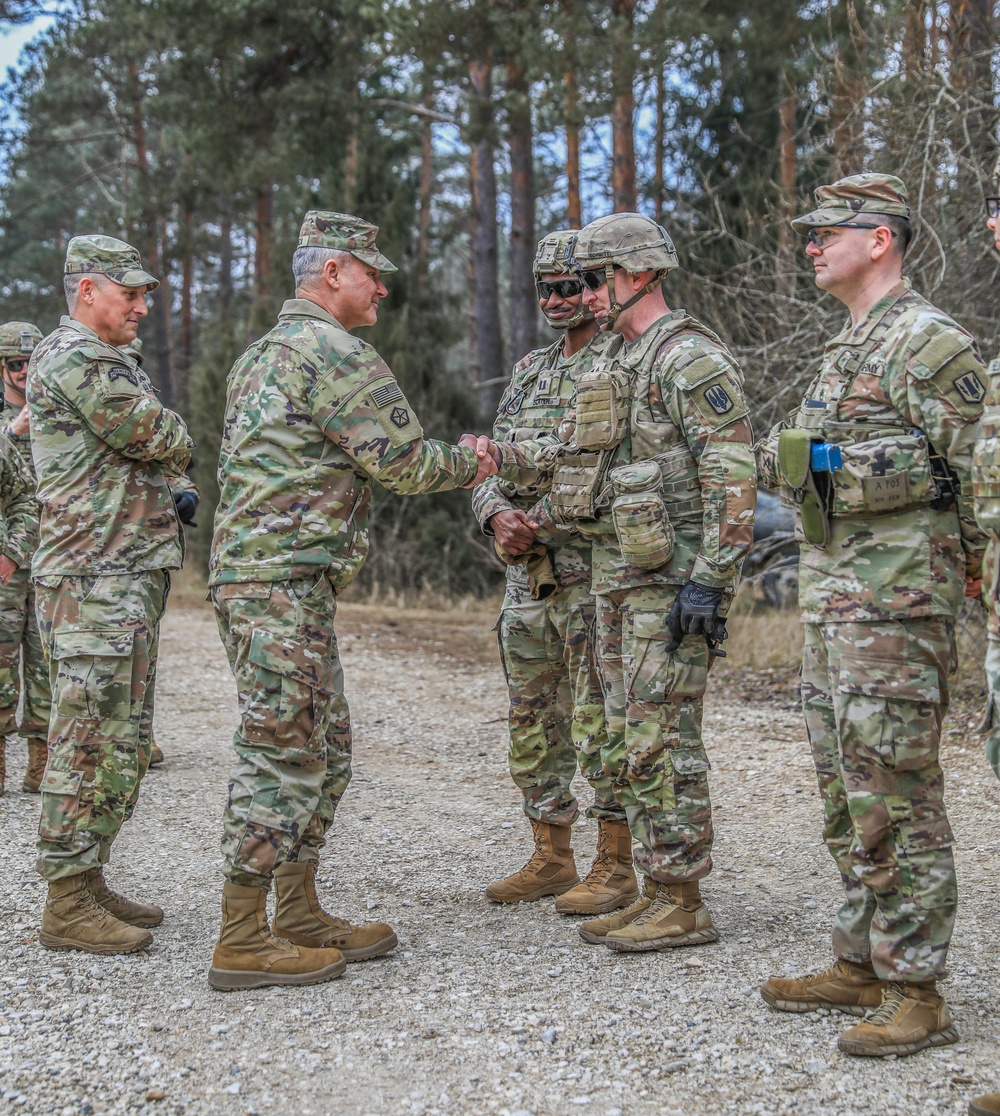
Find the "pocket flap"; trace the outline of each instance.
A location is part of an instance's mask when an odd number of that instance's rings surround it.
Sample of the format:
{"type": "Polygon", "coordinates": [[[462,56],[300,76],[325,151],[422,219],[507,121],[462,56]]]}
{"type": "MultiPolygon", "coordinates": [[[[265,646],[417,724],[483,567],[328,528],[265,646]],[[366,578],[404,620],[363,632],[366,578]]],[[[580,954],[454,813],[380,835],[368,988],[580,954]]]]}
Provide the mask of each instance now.
{"type": "Polygon", "coordinates": [[[333,673],[328,651],[325,655],[319,649],[279,636],[259,628],[253,631],[248,652],[249,661],[256,665],[287,677],[327,694],[334,694],[333,673]]]}
{"type": "Polygon", "coordinates": [[[75,797],[80,793],[84,772],[80,769],[64,771],[54,770],[49,766],[45,772],[40,788],[42,793],[53,794],[68,797],[75,797]]]}
{"type": "Polygon", "coordinates": [[[903,664],[899,662],[883,661],[859,657],[854,660],[857,668],[854,676],[842,677],[838,686],[839,692],[886,699],[899,699],[914,702],[940,703],[941,697],[937,671],[932,667],[914,663],[903,664]]]}
{"type": "Polygon", "coordinates": [[[637,612],[633,614],[632,623],[633,632],[635,640],[668,640],[672,638],[667,624],[668,611],[658,611],[656,612],[637,612]]]}
{"type": "Polygon", "coordinates": [[[130,657],[133,651],[134,631],[126,630],[62,631],[54,633],[52,657],[58,660],[75,657],[130,657]]]}
{"type": "Polygon", "coordinates": [[[697,774],[711,770],[711,766],[704,746],[689,749],[681,748],[670,749],[667,753],[675,773],[681,775],[697,774]]]}

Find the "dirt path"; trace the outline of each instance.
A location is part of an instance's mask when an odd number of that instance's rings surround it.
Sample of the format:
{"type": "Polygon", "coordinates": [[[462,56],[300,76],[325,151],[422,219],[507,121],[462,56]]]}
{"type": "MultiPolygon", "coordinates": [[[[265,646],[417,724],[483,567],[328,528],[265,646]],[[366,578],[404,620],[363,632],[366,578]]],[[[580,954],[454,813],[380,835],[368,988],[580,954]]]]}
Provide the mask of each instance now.
{"type": "MultiPolygon", "coordinates": [[[[38,799],[20,794],[24,749],[9,748],[8,794],[0,800],[0,829],[7,865],[0,907],[0,1113],[381,1114],[678,1114],[960,1114],[970,1094],[1000,1088],[996,879],[1000,873],[1000,789],[963,717],[951,717],[946,746],[950,812],[958,840],[961,909],[946,991],[962,1037],[959,1045],[901,1060],[867,1061],[842,1057],[834,1043],[848,1016],[773,1014],[755,991],[768,974],[801,971],[828,960],[829,923],[838,901],[834,867],[819,843],[819,807],[799,712],[787,701],[710,698],[706,723],[716,815],[716,869],[704,889],[723,937],[714,945],[666,954],[622,956],[581,942],[573,921],[557,916],[546,902],[515,909],[493,908],[481,896],[484,883],[524,861],[527,831],[505,768],[505,694],[484,615],[396,613],[346,606],[338,623],[355,725],[356,767],[321,874],[330,908],[349,917],[386,919],[396,926],[401,948],[387,959],[350,967],[342,980],[308,989],[218,994],[204,980],[217,928],[220,891],[218,832],[236,713],[233,684],[209,610],[187,604],[167,612],[155,726],[168,763],[148,777],[136,815],[117,845],[111,881],[126,892],[155,899],[169,912],[149,954],[117,959],[45,952],[34,939],[44,891],[31,866],[38,799]]],[[[579,825],[573,838],[582,864],[593,852],[594,826],[579,825]]]]}

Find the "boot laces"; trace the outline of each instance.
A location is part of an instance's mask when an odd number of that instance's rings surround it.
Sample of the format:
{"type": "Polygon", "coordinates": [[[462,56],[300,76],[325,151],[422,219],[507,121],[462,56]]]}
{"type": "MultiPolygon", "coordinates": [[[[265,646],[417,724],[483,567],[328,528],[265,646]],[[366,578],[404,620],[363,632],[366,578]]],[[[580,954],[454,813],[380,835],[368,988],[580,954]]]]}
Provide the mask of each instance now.
{"type": "Polygon", "coordinates": [[[900,1010],[909,998],[905,986],[891,981],[884,990],[882,1002],[871,1014],[866,1021],[870,1024],[876,1026],[888,1026],[894,1022],[900,1010]]]}

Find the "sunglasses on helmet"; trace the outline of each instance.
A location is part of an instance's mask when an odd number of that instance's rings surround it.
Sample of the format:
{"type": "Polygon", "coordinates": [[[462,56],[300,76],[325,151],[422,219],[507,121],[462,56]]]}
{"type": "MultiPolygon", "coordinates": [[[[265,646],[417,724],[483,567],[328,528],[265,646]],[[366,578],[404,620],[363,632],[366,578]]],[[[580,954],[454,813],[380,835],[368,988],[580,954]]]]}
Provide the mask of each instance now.
{"type": "Polygon", "coordinates": [[[540,300],[546,300],[554,294],[563,300],[580,295],[583,290],[583,280],[575,278],[570,279],[546,280],[537,280],[536,286],[540,300]]]}

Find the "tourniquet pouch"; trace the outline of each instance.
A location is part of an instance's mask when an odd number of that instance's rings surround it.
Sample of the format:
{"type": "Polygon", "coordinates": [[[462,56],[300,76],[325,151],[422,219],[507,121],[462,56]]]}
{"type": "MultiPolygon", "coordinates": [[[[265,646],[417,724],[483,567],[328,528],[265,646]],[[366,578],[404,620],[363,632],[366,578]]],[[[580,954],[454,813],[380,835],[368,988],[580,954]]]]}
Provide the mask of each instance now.
{"type": "Polygon", "coordinates": [[[561,454],[555,466],[550,493],[550,503],[556,521],[594,519],[604,484],[605,468],[609,455],[603,452],[580,452],[561,454]]]}
{"type": "Polygon", "coordinates": [[[791,492],[793,501],[799,510],[802,530],[806,541],[821,548],[827,545],[830,535],[824,495],[820,490],[810,466],[811,445],[815,437],[810,431],[792,427],[780,431],[778,447],[778,466],[780,477],[791,492]]]}
{"type": "Polygon", "coordinates": [[[674,548],[674,532],[669,522],[661,491],[662,477],[660,465],[654,459],[617,466],[610,471],[610,479],[615,495],[611,506],[613,523],[624,561],[630,565],[651,570],[665,564],[671,559],[674,548]]]}
{"type": "Polygon", "coordinates": [[[613,368],[609,370],[593,371],[582,374],[576,382],[574,443],[581,450],[604,450],[614,448],[622,439],[627,429],[630,403],[628,377],[623,371],[613,368]]]}
{"type": "Polygon", "coordinates": [[[875,515],[893,512],[928,504],[934,499],[937,491],[932,474],[928,439],[920,432],[903,433],[887,431],[864,440],[848,443],[839,439],[831,428],[831,440],[837,441],[841,449],[843,467],[829,474],[832,482],[830,512],[833,517],[849,515],[875,515]]]}

